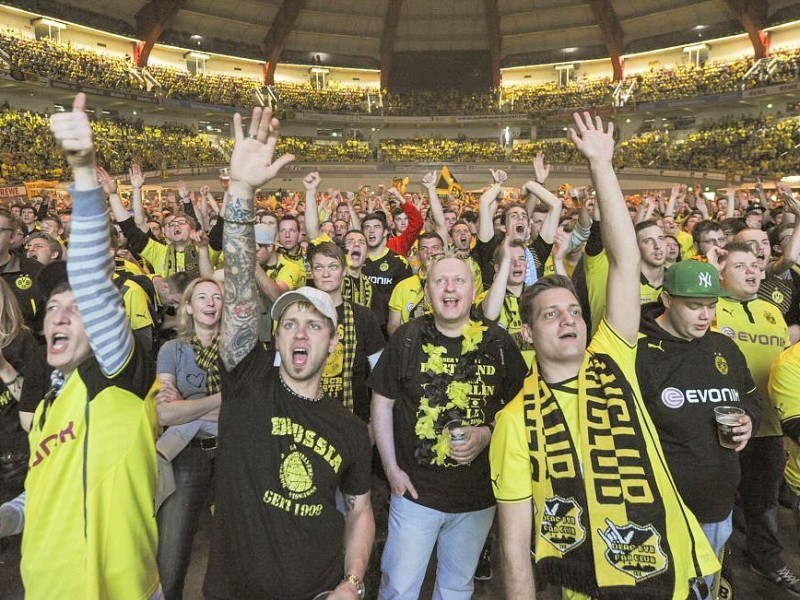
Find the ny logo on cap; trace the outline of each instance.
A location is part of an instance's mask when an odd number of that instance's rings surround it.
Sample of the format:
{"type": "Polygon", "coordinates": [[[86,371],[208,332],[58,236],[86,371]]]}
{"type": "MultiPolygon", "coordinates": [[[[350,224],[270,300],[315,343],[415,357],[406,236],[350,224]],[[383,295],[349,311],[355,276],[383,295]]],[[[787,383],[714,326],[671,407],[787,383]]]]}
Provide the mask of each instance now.
{"type": "Polygon", "coordinates": [[[699,285],[703,287],[712,287],[712,283],[710,273],[707,272],[699,274],[699,285]]]}

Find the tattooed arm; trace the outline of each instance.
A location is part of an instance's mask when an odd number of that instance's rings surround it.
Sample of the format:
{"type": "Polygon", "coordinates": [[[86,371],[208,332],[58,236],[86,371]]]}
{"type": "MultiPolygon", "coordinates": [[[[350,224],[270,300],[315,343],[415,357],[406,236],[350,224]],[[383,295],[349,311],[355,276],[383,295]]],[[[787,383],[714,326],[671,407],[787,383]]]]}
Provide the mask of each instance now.
{"type": "Polygon", "coordinates": [[[225,254],[225,300],[221,325],[220,356],[226,369],[232,371],[257,344],[258,318],[256,307],[256,285],[253,273],[255,268],[254,207],[254,190],[272,180],[283,166],[294,160],[294,156],[289,154],[283,155],[273,162],[273,155],[279,136],[279,120],[272,118],[271,108],[254,108],[249,124],[249,136],[245,138],[242,128],[242,118],[237,112],[234,116],[235,145],[231,156],[229,194],[224,216],[223,246],[225,254]]]}
{"type": "MultiPolygon", "coordinates": [[[[343,494],[345,509],[345,525],[344,544],[345,552],[344,573],[354,575],[363,581],[373,544],[375,531],[375,526],[370,497],[370,492],[360,495],[353,495],[343,494]]],[[[354,588],[351,583],[342,582],[338,587],[351,592],[354,588]]]]}

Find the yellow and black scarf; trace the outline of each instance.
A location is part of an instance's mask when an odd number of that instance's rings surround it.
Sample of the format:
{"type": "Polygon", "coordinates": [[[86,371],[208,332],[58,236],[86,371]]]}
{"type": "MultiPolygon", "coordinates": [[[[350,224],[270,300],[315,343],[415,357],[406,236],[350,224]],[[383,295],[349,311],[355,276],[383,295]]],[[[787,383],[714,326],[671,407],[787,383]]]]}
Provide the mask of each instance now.
{"type": "Polygon", "coordinates": [[[361,274],[356,278],[347,275],[343,278],[342,285],[342,296],[344,300],[356,303],[367,308],[372,308],[373,294],[373,285],[365,275],[361,274]]]}
{"type": "Polygon", "coordinates": [[[535,360],[523,388],[526,426],[532,468],[537,574],[549,582],[596,598],[686,600],[691,582],[720,568],[698,523],[681,500],[667,467],[655,429],[639,396],[614,361],[606,355],[587,353],[577,381],[577,423],[570,423],[549,386],[540,378],[535,360]]]}
{"type": "MultiPolygon", "coordinates": [[[[188,244],[184,251],[184,260],[183,271],[187,273],[191,278],[196,278],[200,276],[199,269],[198,248],[193,244],[188,244]]],[[[170,244],[166,255],[166,266],[165,270],[167,277],[178,272],[177,248],[172,244],[170,244]]]]}
{"type": "Polygon", "coordinates": [[[216,336],[210,346],[205,347],[196,335],[191,338],[191,345],[194,352],[196,365],[206,372],[206,391],[209,396],[220,391],[219,352],[219,336],[216,336]]]}
{"type": "MultiPolygon", "coordinates": [[[[354,408],[353,383],[353,369],[357,340],[353,307],[350,302],[344,301],[342,305],[343,311],[343,318],[339,325],[339,329],[341,336],[339,342],[342,348],[342,363],[341,372],[334,377],[341,377],[342,383],[341,393],[339,398],[345,408],[352,412],[354,408]]],[[[327,391],[331,389],[331,385],[326,381],[330,377],[326,377],[323,369],[322,388],[327,391]]],[[[328,365],[338,359],[332,355],[328,358],[328,365]]],[[[333,394],[335,398],[339,394],[333,394]]]]}

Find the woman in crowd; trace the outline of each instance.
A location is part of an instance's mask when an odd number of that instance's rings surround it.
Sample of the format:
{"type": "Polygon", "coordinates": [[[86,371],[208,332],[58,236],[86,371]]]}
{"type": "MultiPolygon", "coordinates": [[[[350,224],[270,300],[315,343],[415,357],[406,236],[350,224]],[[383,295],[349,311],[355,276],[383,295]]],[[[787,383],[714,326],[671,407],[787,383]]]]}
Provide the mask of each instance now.
{"type": "Polygon", "coordinates": [[[218,358],[218,337],[224,295],[217,281],[200,278],[191,282],[184,293],[178,311],[177,338],[164,344],[158,355],[157,369],[160,388],[157,398],[157,410],[160,423],[167,427],[157,444],[161,469],[157,500],[159,539],[158,563],[165,599],[182,599],[184,581],[190,560],[193,537],[197,529],[201,513],[208,500],[212,485],[213,465],[216,452],[217,417],[220,404],[218,358]]]}
{"type": "Polygon", "coordinates": [[[27,434],[35,408],[46,392],[49,382],[49,370],[45,362],[43,349],[25,326],[21,310],[11,289],[4,280],[0,278],[0,503],[10,500],[20,494],[23,489],[29,454],[27,434]]]}

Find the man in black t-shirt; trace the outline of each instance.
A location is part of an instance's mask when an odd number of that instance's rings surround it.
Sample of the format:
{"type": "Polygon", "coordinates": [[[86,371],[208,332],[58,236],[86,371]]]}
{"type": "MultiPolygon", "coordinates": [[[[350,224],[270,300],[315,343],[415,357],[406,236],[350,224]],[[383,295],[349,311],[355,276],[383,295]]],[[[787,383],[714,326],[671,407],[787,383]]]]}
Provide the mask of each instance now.
{"type": "Polygon", "coordinates": [[[274,303],[270,313],[277,324],[274,341],[282,360],[279,369],[270,368],[266,351],[257,339],[256,285],[252,275],[255,266],[254,191],[276,176],[281,167],[294,159],[289,154],[272,161],[279,126],[270,109],[255,108],[249,123],[249,138],[242,136],[240,115],[234,117],[236,141],[232,155],[223,240],[225,251],[225,299],[219,344],[223,403],[219,417],[219,443],[217,459],[216,508],[204,592],[206,599],[260,599],[307,600],[324,591],[334,590],[337,598],[364,598],[363,580],[374,537],[374,520],[370,504],[371,450],[366,425],[321,390],[321,379],[325,362],[337,344],[337,313],[327,293],[306,287],[284,293],[274,303]],[[337,489],[342,493],[344,512],[337,510],[337,489]]]}
{"type": "MultiPolygon", "coordinates": [[[[742,352],[727,335],[710,330],[720,292],[719,277],[715,268],[708,263],[690,260],[677,263],[668,269],[664,278],[663,305],[653,305],[644,311],[637,353],[636,368],[643,399],[658,433],[667,463],[683,500],[699,521],[715,553],[719,555],[732,530],[732,512],[735,494],[741,477],[738,452],[746,445],[761,414],[761,401],[742,352]],[[732,449],[721,447],[717,437],[714,412],[717,406],[732,406],[746,410],[735,430],[737,446],[732,449]]],[[[713,577],[707,577],[710,590],[713,577]]]]}
{"type": "Polygon", "coordinates": [[[363,266],[362,271],[386,299],[390,298],[392,291],[399,282],[413,274],[411,269],[404,257],[394,252],[388,245],[387,238],[389,231],[385,215],[381,212],[375,212],[367,215],[362,219],[361,226],[367,241],[368,249],[368,256],[363,266]]]}
{"type": "Polygon", "coordinates": [[[444,590],[455,597],[469,597],[473,589],[473,575],[496,509],[489,474],[488,448],[496,412],[519,391],[527,369],[521,355],[509,335],[497,325],[470,319],[470,311],[475,298],[474,274],[467,260],[451,253],[430,259],[425,293],[433,314],[410,321],[396,329],[368,381],[373,390],[372,417],[375,438],[392,493],[388,536],[382,559],[381,598],[405,598],[418,597],[433,546],[438,543],[438,564],[435,597],[444,590]],[[456,442],[447,432],[451,428],[467,437],[456,442]]]}

